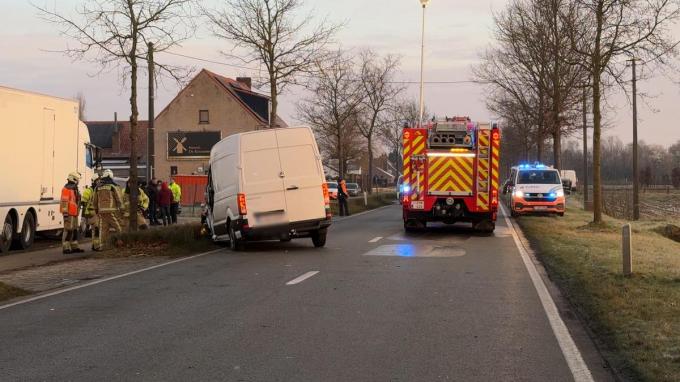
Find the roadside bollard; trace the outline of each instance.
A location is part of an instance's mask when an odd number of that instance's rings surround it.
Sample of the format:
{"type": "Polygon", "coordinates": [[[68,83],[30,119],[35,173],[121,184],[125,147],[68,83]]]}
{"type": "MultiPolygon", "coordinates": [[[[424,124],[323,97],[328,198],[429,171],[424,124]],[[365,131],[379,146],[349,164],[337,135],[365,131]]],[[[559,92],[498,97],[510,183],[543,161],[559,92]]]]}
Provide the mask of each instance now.
{"type": "Polygon", "coordinates": [[[630,224],[626,224],[623,226],[622,239],[622,249],[623,271],[623,276],[631,276],[633,271],[632,266],[632,228],[630,224]]]}
{"type": "Polygon", "coordinates": [[[367,193],[365,190],[363,193],[364,199],[364,203],[366,207],[368,206],[367,197],[367,193]]]}

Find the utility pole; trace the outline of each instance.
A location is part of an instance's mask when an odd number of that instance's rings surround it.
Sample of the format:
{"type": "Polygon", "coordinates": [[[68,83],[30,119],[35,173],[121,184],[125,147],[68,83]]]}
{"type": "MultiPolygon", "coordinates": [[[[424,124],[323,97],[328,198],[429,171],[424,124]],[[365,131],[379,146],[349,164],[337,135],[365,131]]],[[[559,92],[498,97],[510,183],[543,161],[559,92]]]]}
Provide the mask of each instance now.
{"type": "Polygon", "coordinates": [[[149,78],[148,111],[149,115],[148,120],[147,143],[146,173],[147,183],[150,183],[154,175],[155,158],[154,139],[154,127],[155,113],[154,109],[155,93],[154,87],[155,83],[154,79],[155,75],[155,66],[153,53],[154,49],[153,43],[149,42],[148,45],[148,74],[149,78]]]}
{"type": "Polygon", "coordinates": [[[584,209],[587,207],[589,196],[588,165],[588,137],[587,126],[588,122],[587,117],[587,91],[588,87],[584,85],[583,92],[582,106],[583,130],[583,187],[584,209]]]}
{"type": "Polygon", "coordinates": [[[636,57],[630,60],[632,63],[632,73],[633,121],[633,220],[637,221],[640,219],[639,196],[639,179],[638,156],[638,137],[637,124],[638,120],[637,113],[637,91],[636,84],[637,80],[636,71],[636,57]]]}
{"type": "Polygon", "coordinates": [[[424,64],[425,34],[426,8],[430,1],[431,0],[420,0],[420,4],[422,5],[422,24],[421,47],[421,62],[420,85],[420,99],[419,122],[419,127],[423,127],[424,103],[424,64]]]}

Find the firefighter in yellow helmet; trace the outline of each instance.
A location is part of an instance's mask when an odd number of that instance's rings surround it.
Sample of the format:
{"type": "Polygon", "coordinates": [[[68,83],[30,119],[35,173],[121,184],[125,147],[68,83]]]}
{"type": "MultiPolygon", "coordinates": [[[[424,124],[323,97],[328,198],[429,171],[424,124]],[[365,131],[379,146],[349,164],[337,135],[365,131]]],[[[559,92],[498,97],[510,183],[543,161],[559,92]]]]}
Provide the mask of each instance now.
{"type": "Polygon", "coordinates": [[[113,180],[113,174],[111,170],[105,170],[99,180],[93,196],[93,205],[96,213],[99,217],[100,227],[100,237],[98,246],[95,250],[102,250],[108,243],[111,232],[119,233],[123,231],[122,218],[123,203],[120,189],[113,180]]]}
{"type": "Polygon", "coordinates": [[[63,188],[61,193],[60,206],[60,211],[63,217],[63,224],[62,247],[64,254],[79,253],[85,252],[79,248],[78,240],[79,216],[80,194],[78,188],[78,183],[81,177],[78,172],[73,172],[68,175],[67,182],[63,188]]]}
{"type": "Polygon", "coordinates": [[[100,238],[99,225],[99,219],[95,211],[93,202],[95,190],[97,186],[99,175],[95,173],[92,179],[92,183],[91,187],[87,187],[83,192],[81,200],[81,205],[83,212],[83,216],[86,220],[86,225],[90,228],[92,237],[92,249],[97,251],[100,246],[99,240],[100,238]]]}
{"type": "Polygon", "coordinates": [[[128,227],[129,223],[129,218],[131,213],[135,213],[137,216],[137,224],[138,228],[143,229],[147,229],[148,227],[143,213],[148,209],[149,205],[149,199],[148,197],[141,187],[138,187],[138,200],[137,207],[133,208],[130,204],[131,196],[130,182],[128,178],[125,190],[123,194],[124,216],[125,219],[124,226],[128,227]]]}

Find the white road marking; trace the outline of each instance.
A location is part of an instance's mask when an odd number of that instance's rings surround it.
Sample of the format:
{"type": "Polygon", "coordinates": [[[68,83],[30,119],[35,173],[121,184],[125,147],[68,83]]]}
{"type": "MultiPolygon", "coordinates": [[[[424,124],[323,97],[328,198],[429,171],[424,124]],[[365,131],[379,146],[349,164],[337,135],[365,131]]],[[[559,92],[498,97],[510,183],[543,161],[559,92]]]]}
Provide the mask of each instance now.
{"type": "Polygon", "coordinates": [[[0,306],[0,310],[6,309],[15,306],[43,299],[68,292],[80,289],[129,276],[159,268],[209,255],[220,251],[224,251],[222,248],[188,257],[178,259],[137,270],[122,274],[101,279],[67,288],[39,295],[12,303],[0,306]]]}
{"type": "Polygon", "coordinates": [[[398,204],[390,204],[384,206],[369,210],[364,211],[348,216],[341,217],[339,216],[335,216],[333,217],[333,221],[337,222],[341,222],[347,220],[367,214],[379,211],[388,208],[398,204]]]}
{"type": "Polygon", "coordinates": [[[376,237],[370,240],[369,239],[369,243],[374,243],[379,241],[384,237],[376,237]]]}
{"type": "Polygon", "coordinates": [[[517,233],[516,228],[510,219],[509,219],[504,206],[501,207],[506,224],[510,228],[513,238],[539,297],[552,329],[573,376],[576,382],[590,382],[594,381],[590,371],[559,313],[557,308],[543,280],[539,274],[527,251],[517,233]]]}
{"type": "Polygon", "coordinates": [[[310,271],[286,283],[286,285],[293,285],[298,284],[304,281],[309,278],[310,278],[319,273],[319,271],[310,271]]]}

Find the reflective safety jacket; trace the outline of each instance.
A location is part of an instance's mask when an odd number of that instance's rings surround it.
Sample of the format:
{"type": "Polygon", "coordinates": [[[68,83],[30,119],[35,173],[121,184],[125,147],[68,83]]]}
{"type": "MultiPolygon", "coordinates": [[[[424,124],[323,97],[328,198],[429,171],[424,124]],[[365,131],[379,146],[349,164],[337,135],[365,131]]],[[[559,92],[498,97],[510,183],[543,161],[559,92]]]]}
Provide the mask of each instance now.
{"type": "Polygon", "coordinates": [[[88,218],[95,215],[95,211],[93,203],[94,189],[89,187],[83,191],[81,199],[81,205],[83,209],[83,216],[88,218]]]}
{"type": "MultiPolygon", "coordinates": [[[[138,190],[138,208],[143,211],[147,210],[149,206],[149,199],[145,192],[140,188],[138,190]]],[[[123,203],[125,212],[128,217],[128,214],[131,209],[130,206],[130,198],[131,200],[130,194],[126,192],[123,196],[123,203]]]]}
{"type": "Polygon", "coordinates": [[[122,211],[123,205],[120,189],[112,180],[108,182],[104,182],[97,187],[93,197],[93,203],[96,214],[105,213],[116,213],[122,211]]]}
{"type": "Polygon", "coordinates": [[[169,186],[173,196],[173,203],[180,203],[181,199],[181,187],[176,182],[171,184],[169,186]]]}
{"type": "Polygon", "coordinates": [[[78,189],[76,183],[69,182],[63,187],[60,202],[60,211],[64,216],[68,216],[73,217],[78,216],[78,212],[80,201],[80,197],[78,189]]]}

